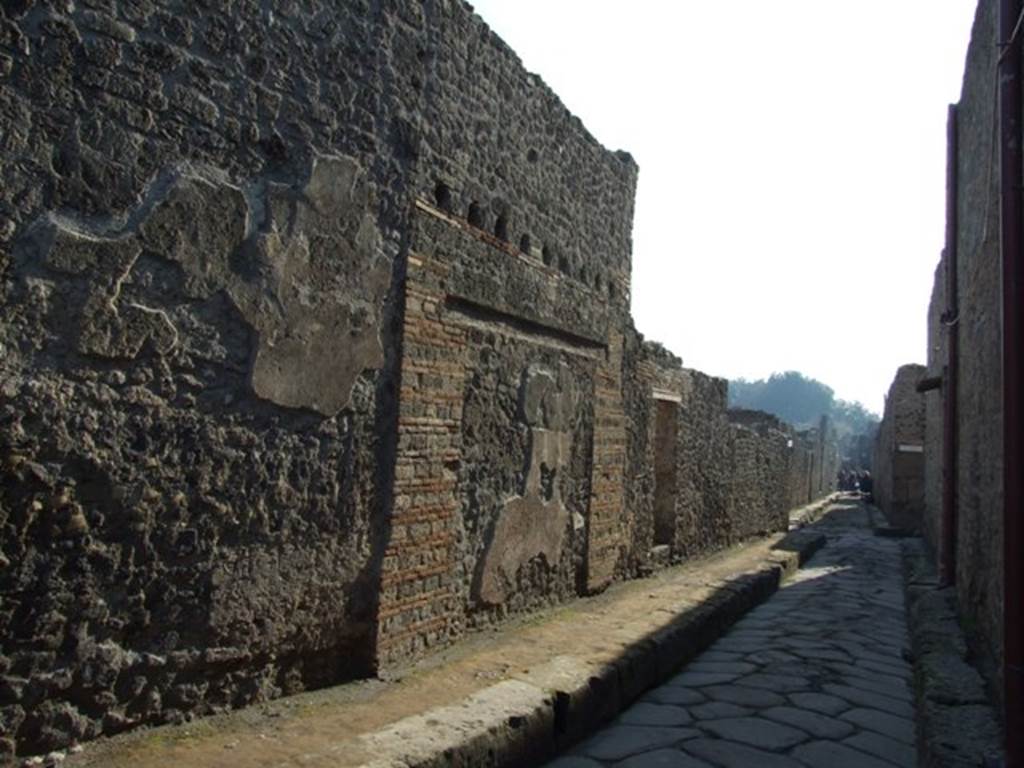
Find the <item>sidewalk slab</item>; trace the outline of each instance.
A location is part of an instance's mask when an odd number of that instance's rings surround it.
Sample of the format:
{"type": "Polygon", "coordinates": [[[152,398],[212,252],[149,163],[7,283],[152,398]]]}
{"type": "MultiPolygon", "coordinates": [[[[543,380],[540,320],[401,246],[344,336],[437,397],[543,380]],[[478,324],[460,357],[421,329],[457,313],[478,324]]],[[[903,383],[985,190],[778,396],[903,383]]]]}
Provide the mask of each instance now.
{"type": "Polygon", "coordinates": [[[790,530],[800,529],[813,524],[821,518],[833,503],[844,495],[840,493],[833,493],[825,497],[798,508],[791,510],[789,514],[790,530]]]}
{"type": "Polygon", "coordinates": [[[62,763],[69,768],[220,768],[277,768],[285,766],[329,766],[333,768],[423,768],[537,765],[602,725],[709,646],[749,609],[764,601],[824,543],[826,537],[809,531],[795,531],[748,543],[656,573],[649,578],[616,584],[600,595],[579,600],[476,635],[400,673],[397,679],[358,681],[184,724],[145,730],[91,743],[62,763]]]}
{"type": "Polygon", "coordinates": [[[860,498],[847,496],[830,505],[812,529],[828,536],[828,546],[807,563],[765,603],[754,608],[685,668],[603,728],[543,768],[567,768],[575,758],[591,761],[589,768],[687,764],[665,751],[689,754],[688,764],[712,762],[720,766],[808,765],[891,766],[898,764],[916,765],[915,726],[911,704],[913,669],[907,658],[907,619],[901,591],[902,565],[900,542],[874,536],[876,511],[860,498]],[[662,730],[664,736],[642,742],[626,726],[662,730]],[[689,698],[680,706],[660,706],[680,690],[689,698]],[[862,671],[867,664],[885,668],[886,674],[862,671]],[[618,760],[622,751],[629,751],[629,763],[618,760]],[[676,727],[665,727],[670,714],[676,727]]]}
{"type": "Polygon", "coordinates": [[[930,768],[963,768],[981,765],[1001,765],[1005,759],[1003,752],[1004,737],[996,709],[991,700],[981,673],[970,663],[971,653],[959,620],[955,589],[940,587],[934,563],[922,539],[912,538],[903,540],[904,578],[912,645],[918,718],[918,748],[922,757],[921,764],[930,768]]]}

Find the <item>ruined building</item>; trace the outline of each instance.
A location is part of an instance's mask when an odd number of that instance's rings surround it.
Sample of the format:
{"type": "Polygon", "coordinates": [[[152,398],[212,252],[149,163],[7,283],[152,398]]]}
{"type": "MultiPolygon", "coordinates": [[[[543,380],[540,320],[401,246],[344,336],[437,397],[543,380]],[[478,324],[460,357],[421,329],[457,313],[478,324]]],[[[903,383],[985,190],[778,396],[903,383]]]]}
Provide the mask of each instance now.
{"type": "MultiPolygon", "coordinates": [[[[1022,201],[1021,19],[1024,15],[1020,0],[979,0],[971,38],[960,100],[950,108],[948,130],[946,243],[936,272],[928,314],[927,367],[916,386],[924,411],[923,494],[924,498],[923,533],[938,561],[940,587],[955,594],[961,620],[972,646],[959,654],[976,662],[989,681],[990,693],[1003,704],[1009,766],[1024,763],[1024,583],[1021,505],[1024,495],[1019,458],[1024,432],[1021,404],[1021,296],[1024,291],[1022,201]]],[[[984,695],[962,685],[963,722],[970,722],[970,704],[984,695]]],[[[898,377],[902,398],[913,399],[898,377]]]]}
{"type": "Polygon", "coordinates": [[[835,442],[827,427],[802,435],[764,415],[727,415],[725,382],[694,371],[635,332],[629,312],[632,216],[637,167],[629,154],[604,150],[546,86],[459,0],[360,2],[19,1],[0,6],[0,472],[0,754],[40,751],[147,723],[166,722],[383,671],[506,617],[598,591],[613,582],[787,525],[786,510],[828,492],[835,475],[835,442]]]}
{"type": "Polygon", "coordinates": [[[927,376],[940,386],[923,387],[926,412],[925,465],[927,510],[923,531],[940,559],[945,583],[955,584],[961,610],[971,631],[977,657],[995,679],[1001,656],[1003,617],[1002,443],[1000,281],[1000,196],[995,121],[998,2],[981,0],[974,23],[960,101],[950,112],[947,229],[947,243],[936,271],[928,317],[927,376]]]}
{"type": "Polygon", "coordinates": [[[873,490],[876,503],[883,509],[892,525],[909,530],[917,530],[921,528],[924,505],[924,482],[925,400],[918,387],[925,373],[925,366],[909,364],[900,367],[886,397],[883,417],[875,440],[873,490]]]}

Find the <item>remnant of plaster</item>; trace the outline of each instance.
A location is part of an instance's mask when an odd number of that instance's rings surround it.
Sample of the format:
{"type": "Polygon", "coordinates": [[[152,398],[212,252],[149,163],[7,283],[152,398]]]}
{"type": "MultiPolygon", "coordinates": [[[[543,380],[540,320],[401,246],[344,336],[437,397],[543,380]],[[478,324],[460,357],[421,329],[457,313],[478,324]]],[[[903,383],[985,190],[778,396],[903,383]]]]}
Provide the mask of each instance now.
{"type": "Polygon", "coordinates": [[[177,334],[166,318],[137,303],[120,301],[122,289],[141,253],[141,246],[131,239],[97,239],[52,222],[36,233],[37,239],[47,244],[44,262],[52,271],[69,275],[86,275],[85,291],[71,291],[64,296],[69,302],[59,309],[78,313],[76,348],[82,354],[114,359],[131,359],[136,357],[145,343],[150,340],[158,352],[164,354],[176,344],[177,334]]]}
{"type": "Polygon", "coordinates": [[[530,430],[530,452],[527,460],[523,493],[505,502],[482,562],[478,593],[481,600],[491,604],[503,603],[514,589],[516,572],[533,557],[543,556],[551,567],[558,562],[570,514],[562,499],[560,484],[562,470],[569,463],[572,443],[572,424],[578,400],[575,382],[568,367],[562,365],[556,378],[550,371],[533,367],[524,372],[521,388],[521,417],[530,430]]]}
{"type": "Polygon", "coordinates": [[[389,283],[389,271],[378,247],[378,234],[369,206],[369,192],[361,169],[353,159],[342,157],[315,158],[307,181],[300,187],[270,184],[262,205],[267,217],[257,233],[245,236],[252,213],[243,192],[212,173],[205,174],[190,169],[172,181],[162,199],[152,205],[135,228],[115,237],[81,232],[67,220],[51,217],[33,232],[31,246],[46,270],[78,279],[83,286],[65,289],[66,310],[77,318],[76,349],[80,354],[113,359],[135,359],[148,341],[158,355],[168,354],[179,340],[170,311],[122,298],[123,286],[133,281],[133,270],[143,253],[177,265],[181,270],[181,291],[185,300],[204,299],[223,290],[257,336],[251,371],[251,387],[257,395],[283,406],[312,409],[329,416],[347,406],[355,380],[363,370],[380,366],[383,353],[379,335],[383,300],[389,283]]]}
{"type": "Polygon", "coordinates": [[[378,232],[368,209],[368,193],[362,173],[355,161],[345,158],[321,159],[315,162],[307,184],[301,189],[272,185],[268,194],[269,230],[257,236],[254,243],[258,263],[269,272],[267,291],[242,308],[260,335],[251,384],[258,395],[284,405],[312,408],[331,415],[346,405],[357,376],[365,369],[379,367],[384,360],[379,334],[381,305],[389,283],[389,271],[378,251],[378,232]]]}

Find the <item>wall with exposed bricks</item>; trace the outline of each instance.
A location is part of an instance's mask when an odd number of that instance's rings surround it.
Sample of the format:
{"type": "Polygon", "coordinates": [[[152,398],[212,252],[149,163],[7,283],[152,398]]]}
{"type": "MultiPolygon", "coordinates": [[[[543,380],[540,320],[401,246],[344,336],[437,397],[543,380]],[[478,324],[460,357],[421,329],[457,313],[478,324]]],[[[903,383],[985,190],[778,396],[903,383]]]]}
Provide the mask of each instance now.
{"type": "Polygon", "coordinates": [[[692,370],[636,332],[629,314],[632,222],[637,168],[629,154],[605,149],[461,0],[214,4],[171,1],[51,3],[27,1],[0,6],[0,702],[0,760],[145,725],[177,721],[396,667],[480,627],[605,588],[609,583],[785,526],[785,508],[826,491],[828,435],[798,436],[778,424],[729,423],[724,382],[692,370]],[[675,421],[675,449],[661,471],[675,474],[655,526],[658,402],[675,421]]]}

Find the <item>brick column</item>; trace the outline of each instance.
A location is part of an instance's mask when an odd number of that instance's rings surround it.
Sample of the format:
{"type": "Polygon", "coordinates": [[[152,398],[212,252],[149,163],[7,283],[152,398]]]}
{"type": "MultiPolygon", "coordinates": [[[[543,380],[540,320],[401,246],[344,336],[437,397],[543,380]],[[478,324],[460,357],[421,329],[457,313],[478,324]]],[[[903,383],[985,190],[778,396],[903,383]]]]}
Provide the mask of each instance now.
{"type": "Polygon", "coordinates": [[[626,457],[626,434],[622,390],[622,359],[623,337],[621,333],[614,331],[609,334],[607,357],[598,367],[595,379],[595,414],[593,462],[590,507],[587,533],[586,588],[588,592],[599,591],[608,585],[613,578],[620,554],[620,544],[628,540],[624,530],[624,481],[626,457]]]}
{"type": "Polygon", "coordinates": [[[456,523],[459,507],[456,495],[456,472],[461,453],[462,402],[465,373],[463,358],[465,331],[442,320],[443,295],[437,289],[439,273],[447,272],[447,266],[421,256],[410,255],[406,296],[393,515],[383,562],[378,620],[377,657],[381,669],[420,654],[426,647],[449,642],[463,632],[463,605],[457,576],[456,523]]]}

